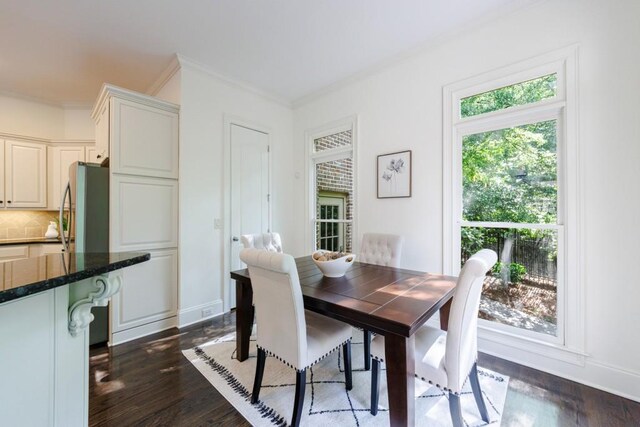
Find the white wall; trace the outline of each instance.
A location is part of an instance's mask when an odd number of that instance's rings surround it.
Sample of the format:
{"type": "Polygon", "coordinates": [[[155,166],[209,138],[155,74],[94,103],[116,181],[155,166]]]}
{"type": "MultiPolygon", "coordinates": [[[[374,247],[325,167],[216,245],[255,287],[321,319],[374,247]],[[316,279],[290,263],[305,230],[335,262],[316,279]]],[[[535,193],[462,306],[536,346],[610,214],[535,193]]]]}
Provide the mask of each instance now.
{"type": "Polygon", "coordinates": [[[285,246],[294,244],[289,220],[293,206],[292,167],[292,112],[290,108],[257,94],[221,80],[195,66],[183,63],[179,75],[173,77],[157,95],[174,102],[177,94],[180,106],[180,175],[179,179],[180,217],[179,237],[180,241],[180,307],[179,324],[184,325],[202,319],[202,309],[212,307],[216,315],[222,313],[224,292],[229,281],[224,272],[224,229],[214,229],[214,218],[224,219],[224,189],[223,185],[224,157],[224,115],[234,116],[259,124],[272,130],[272,199],[273,229],[283,232],[285,246]],[[180,80],[179,89],[175,83],[180,80]]]}
{"type": "Polygon", "coordinates": [[[95,123],[91,117],[92,107],[79,108],[73,107],[64,109],[64,139],[77,140],[91,140],[95,139],[95,123]]]}
{"type": "Polygon", "coordinates": [[[178,69],[169,80],[167,80],[154,96],[165,101],[180,105],[181,101],[181,71],[182,70],[178,69]]]}
{"type": "Polygon", "coordinates": [[[24,136],[27,136],[50,139],[64,138],[64,110],[58,106],[10,96],[0,95],[0,132],[24,136]]]}
{"type": "MultiPolygon", "coordinates": [[[[574,362],[563,362],[483,341],[481,345],[487,351],[499,351],[518,361],[640,400],[640,309],[640,284],[632,269],[635,264],[640,233],[635,218],[640,210],[640,192],[634,187],[640,180],[640,102],[640,50],[637,46],[640,36],[640,3],[634,1],[560,0],[539,3],[515,14],[471,30],[379,72],[313,99],[297,107],[294,112],[295,165],[304,177],[304,131],[355,113],[359,117],[358,212],[359,232],[376,231],[403,234],[406,238],[403,267],[439,272],[442,268],[442,88],[447,84],[576,43],[580,44],[579,75],[579,108],[582,203],[584,258],[582,285],[586,294],[586,358],[582,367],[581,357],[573,357],[574,362]],[[375,162],[376,155],[404,149],[413,149],[413,198],[376,200],[375,162]]],[[[295,181],[296,213],[292,218],[298,233],[304,233],[304,181],[295,181]]],[[[295,246],[295,253],[309,253],[301,242],[295,246]]]]}
{"type": "Polygon", "coordinates": [[[95,139],[95,125],[90,116],[91,107],[81,108],[76,107],[66,108],[60,106],[12,96],[0,95],[0,132],[16,135],[49,139],[95,139]]]}

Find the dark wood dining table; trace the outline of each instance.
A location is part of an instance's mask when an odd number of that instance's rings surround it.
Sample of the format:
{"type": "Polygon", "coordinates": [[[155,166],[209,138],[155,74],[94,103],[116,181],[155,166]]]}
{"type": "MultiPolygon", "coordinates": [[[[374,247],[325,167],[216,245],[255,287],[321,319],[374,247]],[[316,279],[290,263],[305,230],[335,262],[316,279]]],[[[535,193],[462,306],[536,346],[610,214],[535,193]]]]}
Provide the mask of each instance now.
{"type": "MultiPolygon", "coordinates": [[[[457,278],[448,276],[355,262],[342,278],[325,278],[309,256],[295,259],[306,309],[343,321],[354,326],[385,336],[385,361],[389,402],[390,426],[415,426],[414,389],[415,376],[414,353],[414,334],[435,312],[440,311],[440,328],[447,330],[450,309],[457,278]]],[[[237,359],[242,362],[248,358],[250,337],[254,320],[253,294],[250,276],[247,269],[231,272],[231,278],[236,280],[236,309],[237,359]]]]}

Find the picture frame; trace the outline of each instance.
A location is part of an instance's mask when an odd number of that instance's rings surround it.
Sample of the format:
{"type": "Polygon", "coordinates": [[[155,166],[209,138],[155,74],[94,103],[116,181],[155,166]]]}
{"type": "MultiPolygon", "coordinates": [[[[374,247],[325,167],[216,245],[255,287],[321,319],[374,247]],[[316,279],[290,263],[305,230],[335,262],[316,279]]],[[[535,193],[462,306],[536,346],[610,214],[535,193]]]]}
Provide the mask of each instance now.
{"type": "Polygon", "coordinates": [[[410,150],[396,152],[378,155],[376,168],[377,182],[377,199],[394,198],[407,198],[412,196],[412,151],[410,150]]]}

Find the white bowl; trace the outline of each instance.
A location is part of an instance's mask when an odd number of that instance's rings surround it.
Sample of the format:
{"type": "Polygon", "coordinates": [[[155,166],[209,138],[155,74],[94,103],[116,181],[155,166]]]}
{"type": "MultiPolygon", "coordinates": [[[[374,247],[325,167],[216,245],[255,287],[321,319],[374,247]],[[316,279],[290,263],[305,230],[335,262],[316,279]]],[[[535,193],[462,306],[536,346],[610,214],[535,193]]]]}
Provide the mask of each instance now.
{"type": "Polygon", "coordinates": [[[326,261],[319,261],[314,258],[314,255],[325,253],[331,251],[325,251],[321,250],[314,252],[311,257],[314,262],[322,272],[325,277],[335,278],[342,277],[353,263],[356,257],[354,254],[347,254],[337,259],[326,261]]]}

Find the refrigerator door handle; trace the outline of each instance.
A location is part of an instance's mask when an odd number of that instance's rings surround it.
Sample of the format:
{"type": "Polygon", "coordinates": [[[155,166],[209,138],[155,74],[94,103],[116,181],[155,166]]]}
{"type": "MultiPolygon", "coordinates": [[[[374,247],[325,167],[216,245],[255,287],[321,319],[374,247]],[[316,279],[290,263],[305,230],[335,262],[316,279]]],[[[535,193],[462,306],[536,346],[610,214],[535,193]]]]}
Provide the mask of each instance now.
{"type": "Polygon", "coordinates": [[[67,199],[67,193],[69,200],[69,220],[67,226],[70,239],[71,225],[71,192],[70,183],[68,183],[63,194],[60,208],[59,219],[59,224],[61,228],[60,233],[61,239],[63,246],[63,250],[68,253],[70,240],[65,235],[64,226],[63,224],[65,203],[67,199]]]}

